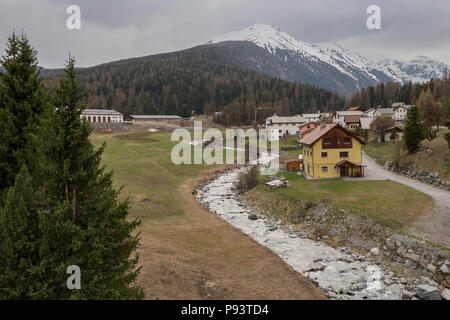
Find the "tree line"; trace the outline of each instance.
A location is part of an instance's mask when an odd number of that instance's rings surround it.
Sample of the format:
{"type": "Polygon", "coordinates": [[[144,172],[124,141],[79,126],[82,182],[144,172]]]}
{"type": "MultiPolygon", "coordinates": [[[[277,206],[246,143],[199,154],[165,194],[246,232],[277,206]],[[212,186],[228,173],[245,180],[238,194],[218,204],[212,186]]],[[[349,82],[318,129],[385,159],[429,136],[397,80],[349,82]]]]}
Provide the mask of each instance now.
{"type": "Polygon", "coordinates": [[[143,297],[143,290],[135,283],[139,270],[135,252],[139,239],[135,232],[140,220],[127,221],[128,201],[119,201],[119,190],[113,189],[112,174],[100,164],[105,145],[95,149],[89,139],[91,128],[87,122],[80,120],[80,115],[85,106],[85,92],[77,80],[74,57],[69,57],[62,73],[54,83],[50,93],[44,86],[37,60],[37,53],[26,37],[13,34],[8,38],[5,54],[1,57],[0,88],[0,299],[137,299],[143,297]],[[81,289],[70,290],[67,285],[69,266],[79,266],[81,273],[81,289]]]}
{"type": "Polygon", "coordinates": [[[415,83],[409,82],[405,84],[395,83],[397,82],[380,83],[375,86],[369,86],[358,91],[346,100],[346,106],[360,106],[366,110],[380,106],[389,107],[395,102],[403,102],[409,105],[416,104],[422,92],[430,91],[435,101],[438,101],[443,98],[450,97],[450,79],[447,71],[446,70],[442,79],[433,79],[427,82],[421,83],[415,83]]]}
{"type": "MultiPolygon", "coordinates": [[[[238,116],[228,120],[234,124],[247,123],[255,117],[248,117],[246,113],[254,113],[254,111],[245,109],[255,106],[272,106],[284,115],[324,110],[334,110],[342,108],[346,99],[329,91],[309,85],[302,85],[266,76],[256,72],[235,67],[224,54],[210,46],[201,46],[192,49],[171,53],[124,60],[79,70],[79,80],[88,88],[87,105],[93,108],[114,108],[127,116],[131,114],[174,114],[185,117],[195,114],[211,114],[222,111],[226,106],[234,112],[239,111],[238,116]]],[[[57,76],[49,75],[47,82],[51,84],[56,80],[57,76]]]]}

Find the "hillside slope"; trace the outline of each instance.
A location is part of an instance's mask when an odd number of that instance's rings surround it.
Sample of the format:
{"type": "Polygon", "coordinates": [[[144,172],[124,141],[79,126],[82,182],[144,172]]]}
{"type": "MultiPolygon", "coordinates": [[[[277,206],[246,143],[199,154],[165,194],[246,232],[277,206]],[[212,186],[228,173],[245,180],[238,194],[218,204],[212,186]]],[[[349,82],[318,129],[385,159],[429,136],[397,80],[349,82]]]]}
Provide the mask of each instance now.
{"type": "MultiPolygon", "coordinates": [[[[220,111],[225,106],[238,99],[255,105],[268,104],[276,106],[284,105],[285,113],[301,113],[316,110],[334,110],[342,108],[345,99],[329,91],[310,85],[302,85],[270,77],[244,68],[252,55],[260,53],[258,47],[250,43],[231,43],[229,44],[205,45],[181,51],[113,62],[79,70],[79,80],[89,88],[89,106],[99,108],[113,108],[127,114],[177,114],[181,116],[189,116],[192,112],[197,113],[220,111]],[[249,56],[237,54],[244,46],[249,56]]],[[[49,85],[56,80],[58,72],[54,70],[43,70],[44,75],[48,74],[49,85]]],[[[262,55],[263,62],[275,69],[279,68],[275,62],[262,55]]]]}

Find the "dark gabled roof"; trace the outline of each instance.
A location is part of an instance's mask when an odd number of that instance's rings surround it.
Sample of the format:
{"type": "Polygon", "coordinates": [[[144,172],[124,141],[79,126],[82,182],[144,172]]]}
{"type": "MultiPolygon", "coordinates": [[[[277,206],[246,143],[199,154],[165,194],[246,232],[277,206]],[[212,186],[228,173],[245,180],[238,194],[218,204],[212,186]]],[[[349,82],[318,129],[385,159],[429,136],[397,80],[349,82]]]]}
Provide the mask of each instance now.
{"type": "Polygon", "coordinates": [[[349,116],[344,116],[344,122],[347,123],[359,123],[362,116],[358,115],[351,115],[349,116]]]}
{"type": "Polygon", "coordinates": [[[352,136],[358,140],[363,144],[365,144],[364,140],[360,137],[351,131],[348,130],[338,124],[328,124],[324,125],[321,125],[317,127],[310,133],[299,141],[300,144],[308,145],[312,145],[313,144],[322,137],[333,129],[338,128],[343,131],[352,136]]]}

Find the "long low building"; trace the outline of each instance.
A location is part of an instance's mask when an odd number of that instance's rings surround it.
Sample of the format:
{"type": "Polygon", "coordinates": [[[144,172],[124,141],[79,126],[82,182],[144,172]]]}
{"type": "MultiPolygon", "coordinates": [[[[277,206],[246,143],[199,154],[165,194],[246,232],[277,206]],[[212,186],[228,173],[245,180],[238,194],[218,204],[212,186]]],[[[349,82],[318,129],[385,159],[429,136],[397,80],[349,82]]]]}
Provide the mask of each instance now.
{"type": "Polygon", "coordinates": [[[123,114],[117,111],[109,109],[87,109],[83,110],[80,116],[81,119],[86,119],[88,122],[93,123],[119,123],[123,122],[123,114]]]}
{"type": "Polygon", "coordinates": [[[158,121],[173,120],[180,120],[184,119],[179,116],[175,115],[131,115],[130,118],[133,121],[147,121],[154,120],[158,121]]]}

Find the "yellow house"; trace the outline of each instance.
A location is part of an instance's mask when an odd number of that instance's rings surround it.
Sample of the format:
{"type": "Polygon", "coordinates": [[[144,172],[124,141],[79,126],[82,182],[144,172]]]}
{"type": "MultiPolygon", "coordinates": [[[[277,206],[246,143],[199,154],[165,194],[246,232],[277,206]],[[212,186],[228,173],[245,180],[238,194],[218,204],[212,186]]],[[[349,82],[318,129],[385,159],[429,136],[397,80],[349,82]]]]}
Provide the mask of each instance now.
{"type": "Polygon", "coordinates": [[[364,172],[364,167],[362,164],[362,144],[366,143],[353,132],[344,128],[338,124],[321,124],[299,142],[302,147],[304,170],[306,175],[315,178],[337,177],[344,176],[363,176],[364,172]]]}

